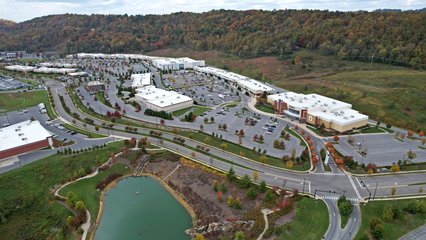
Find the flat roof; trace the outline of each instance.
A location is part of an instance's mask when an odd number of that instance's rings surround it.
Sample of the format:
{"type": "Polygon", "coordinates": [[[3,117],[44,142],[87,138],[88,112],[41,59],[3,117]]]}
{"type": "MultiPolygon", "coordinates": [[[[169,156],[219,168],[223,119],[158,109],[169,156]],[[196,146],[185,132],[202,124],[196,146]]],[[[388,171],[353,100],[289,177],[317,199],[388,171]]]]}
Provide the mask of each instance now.
{"type": "Polygon", "coordinates": [[[11,66],[7,66],[4,68],[8,70],[21,71],[33,71],[36,67],[31,66],[15,65],[9,65],[11,66]]]}
{"type": "Polygon", "coordinates": [[[174,91],[168,91],[163,89],[157,88],[154,86],[151,85],[136,89],[137,94],[135,95],[145,100],[147,102],[160,107],[165,107],[169,106],[188,101],[192,101],[192,98],[189,97],[178,93],[174,91]]]}
{"type": "Polygon", "coordinates": [[[191,63],[195,63],[204,62],[204,60],[195,60],[187,57],[183,57],[181,58],[161,58],[153,59],[153,63],[164,65],[165,64],[172,64],[176,63],[178,64],[191,63]]]}
{"type": "Polygon", "coordinates": [[[331,122],[337,123],[341,125],[345,125],[352,124],[352,123],[364,120],[368,120],[368,116],[360,113],[358,111],[351,109],[342,109],[344,110],[330,111],[310,111],[309,114],[320,117],[320,118],[328,121],[331,122]]]}
{"type": "Polygon", "coordinates": [[[277,101],[281,100],[287,103],[289,108],[291,107],[302,110],[302,109],[306,109],[309,114],[320,118],[329,122],[333,122],[337,123],[341,125],[346,125],[363,120],[367,120],[368,116],[360,113],[352,108],[351,110],[352,105],[341,101],[317,94],[303,94],[291,92],[278,93],[280,94],[269,95],[268,98],[273,101],[277,101]]]}
{"type": "Polygon", "coordinates": [[[347,103],[327,97],[317,94],[302,94],[291,92],[285,92],[283,93],[269,95],[268,98],[274,101],[282,100],[286,102],[290,106],[294,108],[301,109],[306,109],[313,110],[317,109],[322,110],[335,110],[340,109],[351,108],[352,106],[351,104],[347,103]]]}
{"type": "Polygon", "coordinates": [[[19,123],[0,129],[0,151],[2,151],[13,148],[41,141],[53,135],[48,131],[37,121],[32,121],[28,120],[23,122],[19,123]]]}
{"type": "Polygon", "coordinates": [[[259,91],[264,91],[269,92],[274,90],[274,89],[261,82],[257,80],[253,79],[247,77],[236,73],[230,72],[227,71],[222,69],[211,67],[196,67],[195,70],[199,72],[211,74],[225,79],[231,81],[235,82],[241,86],[246,88],[254,92],[259,91]]]}
{"type": "Polygon", "coordinates": [[[151,73],[143,73],[141,74],[132,74],[130,78],[133,82],[132,83],[132,87],[140,87],[148,85],[152,84],[151,83],[151,73]]]}
{"type": "Polygon", "coordinates": [[[65,68],[76,68],[77,66],[77,64],[70,63],[56,62],[45,62],[38,64],[43,67],[48,67],[65,68]]]}
{"type": "Polygon", "coordinates": [[[87,72],[83,71],[79,71],[81,72],[76,72],[68,73],[69,76],[82,76],[87,75],[87,72]]]}
{"type": "Polygon", "coordinates": [[[78,70],[75,68],[58,68],[44,67],[40,67],[33,70],[34,72],[45,73],[59,73],[63,74],[68,73],[75,72],[78,70]]]}
{"type": "Polygon", "coordinates": [[[104,85],[104,84],[99,81],[90,81],[92,82],[88,82],[87,85],[87,86],[91,86],[104,85]]]}

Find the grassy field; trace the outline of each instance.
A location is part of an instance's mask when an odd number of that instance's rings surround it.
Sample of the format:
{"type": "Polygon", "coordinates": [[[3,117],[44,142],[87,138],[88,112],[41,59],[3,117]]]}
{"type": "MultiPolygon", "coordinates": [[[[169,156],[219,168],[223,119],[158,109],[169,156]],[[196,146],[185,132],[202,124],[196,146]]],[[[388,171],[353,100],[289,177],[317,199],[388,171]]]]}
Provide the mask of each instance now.
{"type": "Polygon", "coordinates": [[[272,83],[283,88],[298,92],[311,93],[317,93],[351,103],[354,109],[369,115],[371,119],[380,118],[382,122],[387,122],[391,124],[414,129],[419,128],[426,129],[426,99],[423,92],[426,88],[426,71],[420,71],[402,67],[384,64],[341,60],[334,56],[324,56],[315,51],[302,50],[288,56],[284,56],[282,60],[272,56],[249,59],[242,59],[235,56],[215,51],[198,52],[185,49],[163,49],[149,53],[158,56],[186,56],[198,59],[205,59],[207,64],[226,69],[260,80],[272,83]],[[296,58],[301,60],[293,63],[296,58]]]}
{"type": "Polygon", "coordinates": [[[54,186],[65,182],[77,171],[81,168],[86,171],[95,167],[106,161],[111,153],[118,152],[123,145],[122,141],[110,144],[105,148],[75,155],[54,155],[24,166],[23,167],[0,175],[0,212],[10,211],[6,216],[7,222],[4,224],[0,224],[0,239],[62,239],[59,236],[69,239],[73,239],[74,237],[66,225],[66,217],[71,214],[67,209],[54,200],[53,195],[49,192],[54,186]],[[59,238],[52,238],[57,234],[59,238]]]}
{"type": "Polygon", "coordinates": [[[87,131],[83,129],[75,127],[71,125],[63,123],[62,125],[66,128],[68,129],[76,132],[87,136],[89,138],[103,138],[107,137],[107,136],[100,134],[95,133],[87,131]]]}
{"type": "Polygon", "coordinates": [[[207,111],[212,108],[201,106],[195,106],[191,107],[183,109],[173,112],[173,115],[177,117],[181,116],[186,113],[190,111],[191,111],[196,115],[198,116],[203,113],[207,111]]]}
{"type": "Polygon", "coordinates": [[[281,226],[282,232],[276,239],[281,240],[301,239],[308,240],[317,240],[322,238],[327,230],[329,221],[328,212],[326,205],[323,201],[314,200],[310,198],[303,198],[303,199],[295,203],[296,215],[294,219],[290,222],[281,226]]]}
{"type": "Polygon", "coordinates": [[[269,113],[275,113],[276,111],[270,106],[266,104],[256,104],[255,107],[257,109],[264,112],[269,113]]]}
{"type": "Polygon", "coordinates": [[[0,111],[8,112],[11,111],[19,110],[35,106],[43,102],[48,101],[47,91],[41,90],[40,91],[18,92],[4,93],[0,93],[0,111]]]}
{"type": "MultiPolygon", "coordinates": [[[[369,233],[369,225],[372,219],[375,218],[379,219],[383,223],[384,233],[384,239],[398,239],[406,233],[426,223],[426,213],[418,214],[414,215],[407,213],[404,209],[410,200],[396,200],[394,201],[377,201],[371,202],[365,205],[363,203],[361,206],[362,216],[362,220],[361,227],[356,236],[355,239],[368,239],[369,233]],[[385,222],[382,218],[384,206],[388,204],[393,204],[397,206],[401,209],[402,216],[398,219],[394,219],[393,221],[389,222],[385,222]]],[[[424,198],[419,201],[426,201],[424,198]]]]}
{"type": "Polygon", "coordinates": [[[78,197],[82,199],[86,205],[87,208],[91,214],[92,218],[91,219],[93,223],[96,219],[99,209],[100,193],[96,189],[96,185],[100,182],[106,177],[110,175],[115,173],[125,175],[130,173],[130,169],[126,165],[122,164],[116,164],[112,166],[112,167],[105,171],[99,172],[99,174],[94,177],[82,180],[67,186],[60,191],[59,194],[66,197],[67,192],[71,191],[75,193],[78,197]]]}

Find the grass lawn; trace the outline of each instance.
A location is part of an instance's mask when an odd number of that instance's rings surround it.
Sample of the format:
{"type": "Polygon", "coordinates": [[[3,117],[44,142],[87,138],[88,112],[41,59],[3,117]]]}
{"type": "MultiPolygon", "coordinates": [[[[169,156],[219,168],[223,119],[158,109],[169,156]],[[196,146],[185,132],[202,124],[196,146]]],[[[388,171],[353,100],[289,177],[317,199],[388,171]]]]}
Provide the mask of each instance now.
{"type": "Polygon", "coordinates": [[[105,99],[105,97],[104,92],[100,92],[96,94],[96,97],[98,101],[107,106],[112,107],[111,103],[105,99]]]}
{"type": "Polygon", "coordinates": [[[3,93],[0,93],[0,111],[2,111],[6,112],[19,110],[35,106],[43,102],[48,101],[47,91],[43,90],[38,91],[18,92],[3,93]]]}
{"type": "Polygon", "coordinates": [[[359,131],[361,133],[384,133],[387,131],[382,130],[382,128],[370,125],[369,126],[369,127],[364,128],[359,131]]]}
{"type": "Polygon", "coordinates": [[[403,171],[409,171],[422,170],[426,170],[426,162],[423,162],[419,163],[415,163],[403,165],[401,165],[400,170],[403,171]]]}
{"type": "Polygon", "coordinates": [[[350,215],[348,216],[344,216],[341,214],[340,213],[341,219],[341,228],[343,229],[346,225],[349,219],[350,215]]]}
{"type": "Polygon", "coordinates": [[[70,130],[74,131],[87,136],[89,138],[103,138],[107,137],[107,136],[100,134],[95,133],[87,131],[83,129],[75,127],[71,125],[63,123],[62,125],[66,128],[70,130]]]}
{"type": "MultiPolygon", "coordinates": [[[[411,200],[397,200],[393,201],[376,201],[365,204],[361,204],[362,217],[362,221],[360,229],[355,239],[368,239],[369,233],[369,225],[372,219],[375,218],[379,219],[382,222],[384,230],[384,235],[383,239],[398,239],[406,233],[426,223],[426,213],[421,213],[414,215],[410,214],[403,210],[406,206],[411,200]],[[384,206],[388,204],[394,204],[400,208],[402,215],[399,219],[395,219],[390,222],[385,222],[382,218],[384,206]]],[[[426,201],[424,198],[419,201],[426,201]]]]}
{"type": "Polygon", "coordinates": [[[301,239],[308,240],[318,240],[322,238],[327,230],[329,222],[328,210],[324,202],[319,200],[315,200],[307,197],[295,203],[296,215],[294,219],[290,222],[286,224],[280,226],[282,233],[275,239],[282,240],[290,240],[292,239],[297,240],[301,239]]]}
{"type": "Polygon", "coordinates": [[[276,111],[270,106],[266,104],[255,104],[255,108],[261,111],[268,113],[275,113],[276,111]]]}
{"type": "Polygon", "coordinates": [[[227,103],[221,106],[230,108],[238,106],[240,103],[241,102],[230,102],[232,103],[227,103]]]}
{"type": "Polygon", "coordinates": [[[120,174],[125,175],[130,173],[130,169],[124,164],[116,164],[112,166],[112,167],[105,171],[100,172],[94,177],[76,182],[63,188],[59,193],[60,195],[65,196],[70,191],[74,192],[77,196],[83,200],[87,208],[91,214],[91,218],[92,222],[96,221],[99,209],[100,193],[96,189],[96,185],[100,182],[106,177],[112,174],[120,174]]]}
{"type": "Polygon", "coordinates": [[[186,108],[179,110],[173,112],[173,115],[177,117],[178,117],[190,111],[191,111],[197,116],[198,116],[203,113],[212,108],[201,106],[191,106],[193,107],[186,108]]]}
{"type": "Polygon", "coordinates": [[[74,155],[54,155],[37,161],[6,173],[0,175],[0,210],[10,210],[6,216],[7,222],[4,224],[0,224],[0,239],[53,239],[52,236],[56,234],[62,236],[66,239],[74,239],[73,235],[69,230],[66,223],[66,219],[71,213],[64,207],[54,200],[53,195],[49,191],[56,185],[66,182],[77,171],[81,168],[84,170],[92,169],[107,160],[111,153],[119,152],[124,143],[117,142],[111,143],[105,148],[74,155]]]}

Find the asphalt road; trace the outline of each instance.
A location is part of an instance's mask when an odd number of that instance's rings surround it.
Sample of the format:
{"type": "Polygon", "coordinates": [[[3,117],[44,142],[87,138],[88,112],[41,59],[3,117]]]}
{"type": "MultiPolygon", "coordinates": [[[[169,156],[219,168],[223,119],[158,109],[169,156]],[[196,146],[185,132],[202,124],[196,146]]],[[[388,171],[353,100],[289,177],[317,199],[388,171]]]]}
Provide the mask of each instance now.
{"type": "MultiPolygon", "coordinates": [[[[329,239],[348,239],[353,237],[359,229],[360,221],[360,214],[358,204],[360,200],[370,197],[375,191],[375,197],[383,197],[388,198],[392,197],[390,191],[391,187],[397,187],[396,195],[418,194],[419,185],[411,185],[418,184],[425,185],[426,173],[419,173],[366,177],[355,177],[347,175],[336,168],[331,172],[325,172],[320,161],[316,171],[307,173],[298,173],[276,168],[251,161],[222,150],[211,147],[209,154],[228,160],[227,163],[203,153],[195,153],[195,159],[213,167],[226,171],[233,167],[239,176],[247,175],[251,176],[254,170],[259,173],[259,180],[265,180],[268,185],[298,190],[303,193],[307,193],[324,200],[329,208],[330,220],[330,225],[325,237],[329,239]],[[356,205],[356,207],[345,229],[340,229],[340,215],[337,210],[336,201],[342,193],[356,205]]],[[[79,111],[73,104],[62,84],[55,83],[51,86],[55,104],[55,110],[63,122],[71,122],[74,118],[65,112],[59,100],[58,94],[64,96],[65,104],[82,119],[87,118],[93,118],[79,111]]],[[[190,148],[194,148],[201,143],[186,138],[185,144],[181,145],[171,141],[175,136],[174,134],[163,132],[162,138],[170,140],[170,141],[162,140],[149,136],[148,138],[150,142],[190,158],[194,151],[190,148]]],[[[100,128],[98,133],[120,138],[129,138],[134,137],[138,139],[144,136],[139,134],[149,134],[149,130],[138,128],[138,133],[123,132],[126,126],[115,124],[113,130],[100,128]]],[[[316,153],[323,147],[322,140],[314,137],[316,153]]],[[[166,121],[166,125],[177,126],[187,126],[187,123],[172,121],[166,121]]],[[[36,153],[41,155],[28,156],[29,161],[33,161],[47,153],[36,153]]],[[[144,121],[155,123],[158,119],[144,116],[144,121]]],[[[294,125],[290,119],[279,119],[287,124],[294,125]]],[[[77,139],[78,144],[87,145],[84,139],[77,139]]],[[[95,132],[94,126],[87,125],[88,130],[95,132]]],[[[84,124],[77,120],[76,125],[81,128],[84,124]]],[[[96,125],[101,125],[102,121],[94,119],[96,125]]],[[[248,106],[247,101],[243,99],[242,106],[248,106]]],[[[260,114],[268,120],[270,115],[266,114],[260,114]]],[[[155,81],[160,79],[154,71],[155,81]]]]}

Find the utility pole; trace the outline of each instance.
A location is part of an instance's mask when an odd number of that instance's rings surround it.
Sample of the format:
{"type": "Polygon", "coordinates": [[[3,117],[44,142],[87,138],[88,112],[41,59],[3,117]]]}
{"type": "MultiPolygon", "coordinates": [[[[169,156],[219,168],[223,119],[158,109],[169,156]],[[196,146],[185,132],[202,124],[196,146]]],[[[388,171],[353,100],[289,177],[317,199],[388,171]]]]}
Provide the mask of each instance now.
{"type": "Polygon", "coordinates": [[[378,185],[378,181],[376,181],[375,192],[374,190],[373,199],[374,201],[375,197],[378,185]]]}

